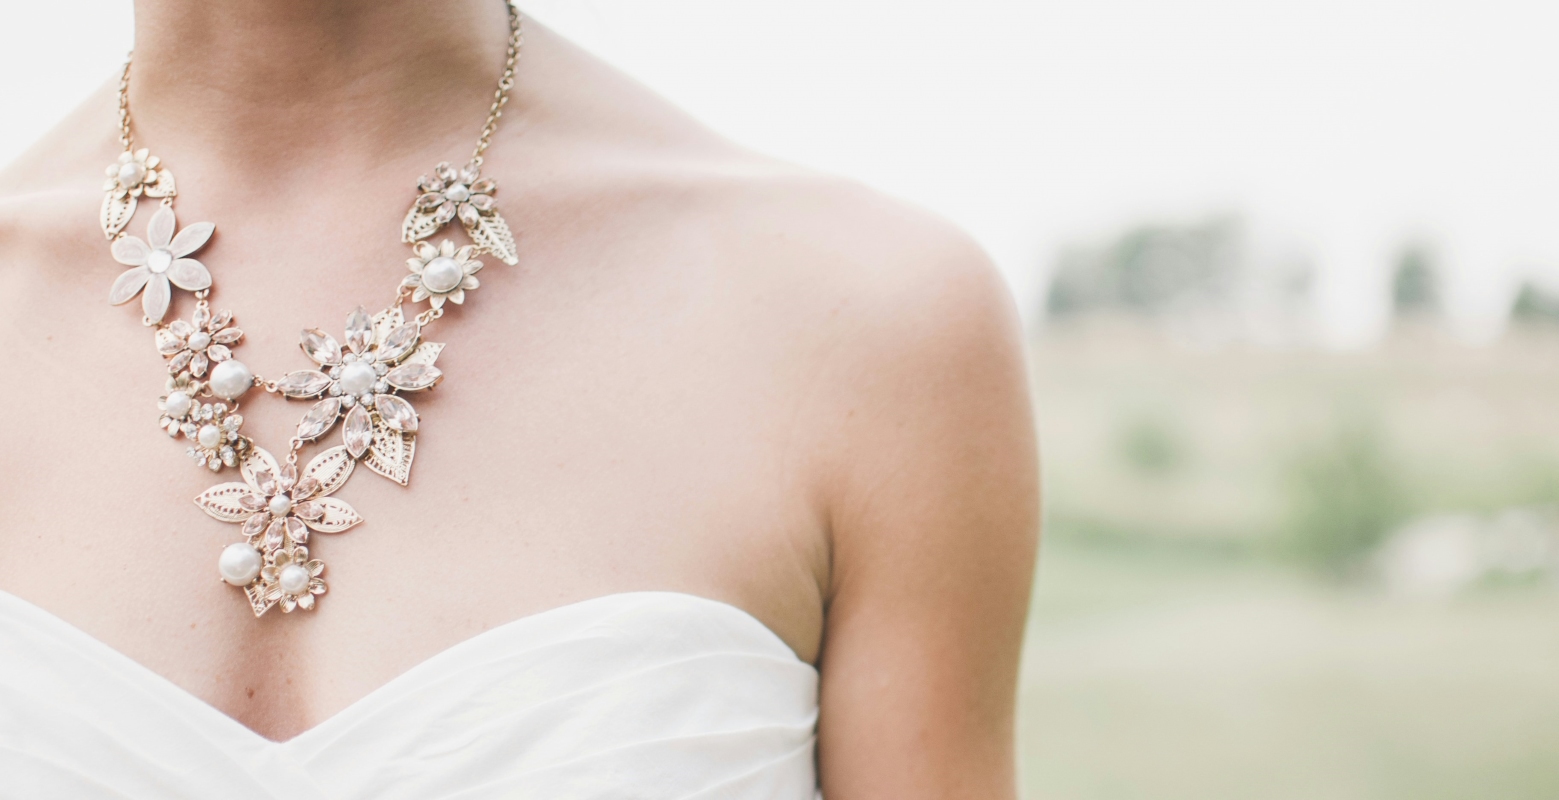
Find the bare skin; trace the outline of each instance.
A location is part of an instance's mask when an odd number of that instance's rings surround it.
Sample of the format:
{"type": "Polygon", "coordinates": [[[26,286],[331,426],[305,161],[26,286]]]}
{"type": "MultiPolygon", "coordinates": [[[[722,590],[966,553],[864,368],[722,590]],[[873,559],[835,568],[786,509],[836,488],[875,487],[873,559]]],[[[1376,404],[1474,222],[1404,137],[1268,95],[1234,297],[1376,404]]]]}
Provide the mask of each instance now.
{"type": "MultiPolygon", "coordinates": [[[[369,520],[349,533],[317,542],[332,587],[315,612],[253,618],[235,590],[215,579],[214,557],[237,529],[205,518],[188,500],[214,481],[153,425],[165,375],[136,306],[109,308],[106,291],[119,270],[95,225],[103,168],[119,154],[112,87],[106,86],[0,177],[0,333],[15,380],[1,402],[11,423],[0,456],[0,588],[40,605],[272,740],[292,738],[437,652],[500,624],[567,603],[628,590],[671,590],[711,597],[746,609],[822,672],[819,771],[829,800],[1013,796],[1012,719],[1017,663],[1038,525],[1035,450],[1016,318],[1000,280],[976,246],[944,223],[851,184],[765,159],[733,146],[532,21],[516,90],[483,171],[500,182],[499,206],[520,235],[520,267],[488,261],[481,289],[438,323],[446,385],[417,403],[425,425],[409,490],[365,473],[340,493],[369,520]]],[[[215,308],[231,308],[247,335],[239,356],[268,377],[307,366],[295,343],[305,326],[339,333],[348,310],[388,304],[408,253],[396,235],[419,174],[468,155],[503,58],[504,12],[498,0],[137,0],[137,58],[131,96],[138,143],[164,158],[178,176],[180,222],[216,221],[219,233],[200,255],[216,278],[215,308]]],[[[243,407],[248,432],[278,451],[304,407],[251,393],[243,407]]],[[[193,301],[177,290],[171,315],[188,317],[193,301]]]]}

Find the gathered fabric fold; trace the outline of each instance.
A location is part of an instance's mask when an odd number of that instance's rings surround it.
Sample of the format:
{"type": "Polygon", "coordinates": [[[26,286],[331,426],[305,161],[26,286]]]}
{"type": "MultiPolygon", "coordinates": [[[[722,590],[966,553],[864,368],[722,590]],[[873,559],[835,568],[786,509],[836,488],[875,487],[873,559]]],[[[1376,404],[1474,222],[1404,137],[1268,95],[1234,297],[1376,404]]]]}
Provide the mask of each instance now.
{"type": "Polygon", "coordinates": [[[817,715],[817,673],[756,618],[728,604],[676,592],[633,592],[596,598],[517,620],[444,650],[315,727],[286,742],[271,742],[170,682],[39,608],[0,591],[0,775],[0,797],[67,797],[88,800],[159,798],[455,800],[524,796],[645,800],[813,800],[816,789],[814,750],[817,715]]]}

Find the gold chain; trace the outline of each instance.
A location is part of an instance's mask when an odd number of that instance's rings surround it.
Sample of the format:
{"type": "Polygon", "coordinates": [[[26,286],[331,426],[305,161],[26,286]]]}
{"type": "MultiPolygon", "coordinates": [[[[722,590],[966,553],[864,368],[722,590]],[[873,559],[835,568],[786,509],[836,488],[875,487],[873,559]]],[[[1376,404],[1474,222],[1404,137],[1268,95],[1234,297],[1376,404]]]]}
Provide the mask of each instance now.
{"type": "MultiPolygon", "coordinates": [[[[477,168],[483,163],[483,153],[489,147],[510,92],[514,85],[516,70],[523,42],[523,28],[521,15],[513,0],[505,0],[510,34],[508,40],[505,68],[500,79],[488,115],[469,165],[477,168]]],[[[128,93],[130,73],[133,55],[133,49],[126,57],[118,88],[117,96],[121,143],[127,152],[133,145],[128,93]]]]}
{"type": "Polygon", "coordinates": [[[501,76],[490,110],[469,164],[473,168],[480,167],[483,161],[483,154],[490,144],[490,140],[496,129],[514,82],[517,64],[523,43],[523,27],[521,17],[517,8],[512,0],[506,0],[506,4],[510,33],[507,49],[505,69],[501,76]]]}

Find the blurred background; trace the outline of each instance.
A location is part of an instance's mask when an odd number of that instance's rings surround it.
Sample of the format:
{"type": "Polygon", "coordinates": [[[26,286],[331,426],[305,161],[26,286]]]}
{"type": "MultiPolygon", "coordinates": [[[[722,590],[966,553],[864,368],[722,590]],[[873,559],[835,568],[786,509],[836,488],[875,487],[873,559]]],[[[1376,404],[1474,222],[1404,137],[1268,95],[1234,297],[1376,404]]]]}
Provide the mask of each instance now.
{"type": "MultiPolygon", "coordinates": [[[[717,0],[536,0],[525,8],[737,140],[788,159],[853,177],[942,213],[979,237],[1009,280],[1029,328],[1046,471],[1047,523],[1024,662],[1020,747],[1029,798],[1559,798],[1559,358],[1559,46],[1559,5],[1511,0],[1045,0],[721,2],[717,0]]],[[[13,37],[0,54],[0,159],[9,161],[115,70],[130,42],[129,0],[9,6],[13,37]]]]}

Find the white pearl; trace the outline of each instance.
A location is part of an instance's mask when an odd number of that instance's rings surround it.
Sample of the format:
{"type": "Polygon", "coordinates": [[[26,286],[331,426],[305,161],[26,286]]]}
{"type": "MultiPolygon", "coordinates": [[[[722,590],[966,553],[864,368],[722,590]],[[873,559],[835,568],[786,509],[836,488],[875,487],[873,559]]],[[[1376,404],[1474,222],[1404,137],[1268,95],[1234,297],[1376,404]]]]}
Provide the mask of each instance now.
{"type": "Polygon", "coordinates": [[[344,394],[359,395],[370,390],[377,377],[372,364],[365,361],[357,361],[344,366],[339,379],[339,384],[344,394]]]}
{"type": "Polygon", "coordinates": [[[268,507],[271,514],[276,517],[282,517],[289,513],[293,505],[291,498],[286,493],[280,493],[275,495],[269,500],[268,507]]]}
{"type": "Polygon", "coordinates": [[[305,568],[297,564],[290,564],[282,569],[278,576],[278,583],[283,591],[290,595],[299,595],[307,592],[311,576],[305,568]]]}
{"type": "Polygon", "coordinates": [[[140,184],[146,175],[147,170],[144,165],[137,161],[132,160],[121,165],[118,170],[117,179],[120,185],[128,189],[140,184]]]}
{"type": "Polygon", "coordinates": [[[189,336],[187,343],[188,348],[195,351],[200,351],[205,349],[211,344],[211,337],[208,333],[201,331],[197,331],[189,336]]]}
{"type": "Polygon", "coordinates": [[[190,410],[192,403],[192,398],[186,393],[179,391],[175,391],[168,394],[164,402],[164,409],[168,416],[174,419],[182,419],[190,410]]]}
{"type": "Polygon", "coordinates": [[[465,185],[457,183],[445,190],[444,194],[447,200],[457,203],[467,202],[470,198],[470,193],[468,189],[465,185]]]}
{"type": "Polygon", "coordinates": [[[197,441],[203,448],[212,449],[218,446],[221,441],[221,430],[215,425],[207,424],[201,427],[197,434],[197,441]]]}
{"type": "Polygon", "coordinates": [[[221,577],[230,584],[237,586],[247,585],[260,573],[263,561],[261,554],[253,547],[244,543],[234,543],[225,548],[220,555],[218,566],[221,577]]]}
{"type": "Polygon", "coordinates": [[[219,363],[211,370],[209,382],[213,392],[224,399],[233,400],[243,395],[253,385],[253,374],[246,365],[234,358],[219,363]]]}
{"type": "Polygon", "coordinates": [[[171,253],[166,250],[158,249],[152,251],[147,257],[146,266],[152,273],[157,274],[165,273],[172,263],[174,259],[171,253]]]}
{"type": "Polygon", "coordinates": [[[449,292],[456,288],[464,277],[462,269],[458,263],[452,258],[444,256],[438,256],[427,263],[422,272],[422,283],[425,288],[432,292],[441,294],[449,292]]]}

